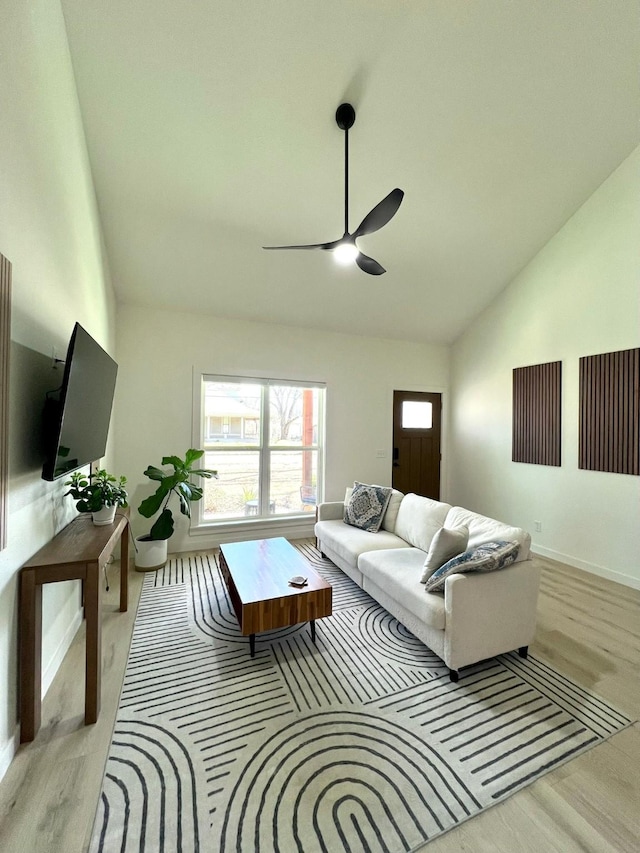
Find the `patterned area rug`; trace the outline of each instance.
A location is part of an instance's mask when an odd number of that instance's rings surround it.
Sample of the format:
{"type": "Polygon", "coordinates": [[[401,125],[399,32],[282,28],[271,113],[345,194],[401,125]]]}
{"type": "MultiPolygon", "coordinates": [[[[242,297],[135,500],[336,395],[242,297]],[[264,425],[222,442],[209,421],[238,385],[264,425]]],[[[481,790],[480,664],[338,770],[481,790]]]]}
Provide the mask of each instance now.
{"type": "Polygon", "coordinates": [[[306,541],[296,545],[334,589],[333,617],[317,621],[317,646],[312,645],[308,624],[258,635],[253,660],[230,607],[215,555],[170,561],[166,569],[145,579],[90,851],[215,851],[300,853],[414,850],[628,725],[632,721],[540,660],[509,654],[465,670],[458,684],[451,683],[444,663],[306,541]]]}

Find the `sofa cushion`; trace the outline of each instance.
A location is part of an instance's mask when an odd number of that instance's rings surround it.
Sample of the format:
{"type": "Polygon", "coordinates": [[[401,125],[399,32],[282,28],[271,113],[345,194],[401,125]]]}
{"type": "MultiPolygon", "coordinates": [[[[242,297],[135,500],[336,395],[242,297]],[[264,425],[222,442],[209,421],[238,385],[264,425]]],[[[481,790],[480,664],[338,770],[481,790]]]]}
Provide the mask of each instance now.
{"type": "Polygon", "coordinates": [[[531,539],[530,535],[523,529],[505,524],[501,522],[457,506],[451,509],[446,518],[445,527],[455,527],[466,525],[469,529],[469,539],[467,548],[471,549],[483,543],[498,540],[518,541],[520,547],[516,561],[521,561],[529,558],[531,539]]]}
{"type": "Polygon", "coordinates": [[[370,580],[423,623],[441,630],[445,628],[445,617],[444,596],[440,595],[425,596],[423,587],[420,581],[425,555],[424,551],[415,547],[398,550],[386,550],[363,553],[358,560],[358,568],[364,577],[370,580]]]}
{"type": "Polygon", "coordinates": [[[391,495],[392,488],[354,482],[353,492],[345,506],[344,519],[345,523],[372,533],[378,532],[391,495]]]}
{"type": "Polygon", "coordinates": [[[377,533],[371,533],[346,524],[341,519],[316,522],[314,531],[321,545],[325,544],[350,566],[357,568],[358,558],[363,552],[386,549],[404,549],[409,547],[407,543],[395,535],[382,530],[377,533]]]}
{"type": "Polygon", "coordinates": [[[494,571],[505,567],[515,562],[519,548],[519,543],[512,541],[493,541],[484,543],[457,556],[447,562],[442,566],[426,581],[425,588],[427,592],[441,592],[444,588],[446,579],[451,575],[469,572],[485,572],[494,571]]]}
{"type": "Polygon", "coordinates": [[[405,495],[401,502],[395,526],[395,533],[412,546],[428,552],[432,540],[437,530],[444,526],[446,515],[451,509],[451,505],[410,493],[405,495]]]}
{"type": "Polygon", "coordinates": [[[454,557],[464,552],[467,547],[470,532],[466,526],[461,526],[457,528],[450,528],[444,527],[437,531],[431,543],[424,565],[421,582],[425,583],[442,565],[454,557]]]}
{"type": "Polygon", "coordinates": [[[385,513],[382,522],[382,528],[390,532],[395,533],[396,522],[401,503],[404,497],[403,493],[393,488],[392,490],[391,496],[385,513]]]}

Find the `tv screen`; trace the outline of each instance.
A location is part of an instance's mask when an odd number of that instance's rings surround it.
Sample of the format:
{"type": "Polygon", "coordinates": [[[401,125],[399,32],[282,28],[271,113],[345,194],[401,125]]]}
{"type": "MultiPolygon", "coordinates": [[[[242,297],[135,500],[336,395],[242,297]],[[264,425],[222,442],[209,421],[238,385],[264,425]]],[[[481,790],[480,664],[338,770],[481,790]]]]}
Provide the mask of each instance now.
{"type": "Polygon", "coordinates": [[[43,479],[52,481],[101,458],[105,453],[117,373],[117,364],[87,332],[76,322],[69,344],[61,387],[48,395],[45,403],[44,424],[46,455],[42,473],[43,479]]]}

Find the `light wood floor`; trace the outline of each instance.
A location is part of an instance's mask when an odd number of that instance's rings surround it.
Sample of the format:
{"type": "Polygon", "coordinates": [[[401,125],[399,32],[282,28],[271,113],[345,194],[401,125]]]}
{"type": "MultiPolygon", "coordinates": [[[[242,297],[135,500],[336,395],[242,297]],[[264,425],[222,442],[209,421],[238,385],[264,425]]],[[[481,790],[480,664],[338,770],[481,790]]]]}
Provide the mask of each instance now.
{"type": "MultiPolygon", "coordinates": [[[[117,613],[117,568],[109,570],[115,587],[103,598],[103,678],[102,711],[97,725],[83,726],[84,640],[80,630],[43,704],[43,726],[34,743],[21,747],[0,786],[0,852],[5,853],[82,853],[88,846],[143,576],[131,571],[129,613],[117,613]]],[[[640,851],[640,726],[638,722],[617,735],[426,846],[427,853],[512,853],[516,852],[561,853],[629,851],[640,851]]],[[[537,638],[530,651],[610,702],[634,720],[640,715],[640,593],[550,560],[535,557],[543,569],[537,638]]]]}

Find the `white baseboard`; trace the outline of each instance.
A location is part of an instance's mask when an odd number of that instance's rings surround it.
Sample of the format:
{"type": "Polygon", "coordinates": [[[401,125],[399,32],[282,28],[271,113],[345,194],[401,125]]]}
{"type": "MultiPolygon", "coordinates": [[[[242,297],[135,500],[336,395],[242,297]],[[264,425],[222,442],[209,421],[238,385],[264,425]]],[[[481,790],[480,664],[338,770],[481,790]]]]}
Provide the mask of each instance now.
{"type": "Polygon", "coordinates": [[[15,728],[13,736],[5,744],[0,751],[0,782],[8,770],[8,769],[16,753],[19,746],[20,729],[18,724],[15,728]]]}
{"type": "Polygon", "coordinates": [[[56,674],[83,620],[83,616],[82,609],[79,609],[64,634],[57,648],[42,673],[42,698],[44,698],[53,681],[56,674]]]}
{"type": "Polygon", "coordinates": [[[588,572],[607,579],[635,589],[640,589],[640,577],[636,577],[588,562],[572,556],[555,551],[533,543],[531,547],[532,552],[543,557],[559,561],[588,572]]]}

